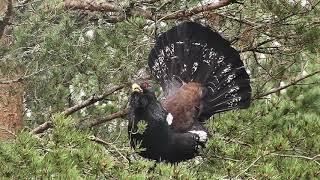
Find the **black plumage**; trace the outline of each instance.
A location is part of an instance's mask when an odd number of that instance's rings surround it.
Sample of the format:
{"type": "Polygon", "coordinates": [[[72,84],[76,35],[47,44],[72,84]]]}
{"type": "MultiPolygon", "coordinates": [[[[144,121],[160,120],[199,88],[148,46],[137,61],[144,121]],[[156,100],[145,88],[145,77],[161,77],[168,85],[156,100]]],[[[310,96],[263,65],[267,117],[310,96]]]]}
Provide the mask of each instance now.
{"type": "Polygon", "coordinates": [[[156,99],[155,94],[147,89],[143,89],[142,95],[140,92],[133,92],[131,96],[130,102],[129,121],[129,127],[128,131],[129,133],[131,146],[136,149],[137,147],[142,148],[140,155],[146,158],[152,159],[158,161],[177,162],[193,158],[196,154],[198,150],[198,145],[202,145],[199,141],[199,137],[192,133],[187,132],[185,133],[178,133],[169,127],[167,120],[168,113],[156,99]],[[147,127],[142,134],[138,130],[138,123],[142,121],[146,121],[147,127]]]}
{"type": "Polygon", "coordinates": [[[165,93],[165,100],[159,102],[151,91],[144,87],[136,91],[131,95],[130,108],[129,134],[131,138],[131,146],[136,147],[134,142],[141,141],[141,146],[146,150],[140,153],[144,157],[157,160],[162,160],[170,162],[177,162],[190,159],[197,155],[198,148],[204,144],[208,136],[206,129],[202,126],[202,122],[216,113],[236,109],[247,108],[250,104],[251,90],[249,77],[244,68],[243,63],[240,59],[239,53],[231,47],[229,42],[221,37],[218,33],[213,31],[209,28],[193,22],[186,22],[172,28],[158,37],[155,45],[149,55],[148,64],[152,75],[159,82],[165,93]],[[134,131],[137,130],[137,123],[142,120],[146,120],[147,128],[143,134],[135,134],[134,131]],[[169,113],[173,116],[172,123],[167,121],[169,113]]]}

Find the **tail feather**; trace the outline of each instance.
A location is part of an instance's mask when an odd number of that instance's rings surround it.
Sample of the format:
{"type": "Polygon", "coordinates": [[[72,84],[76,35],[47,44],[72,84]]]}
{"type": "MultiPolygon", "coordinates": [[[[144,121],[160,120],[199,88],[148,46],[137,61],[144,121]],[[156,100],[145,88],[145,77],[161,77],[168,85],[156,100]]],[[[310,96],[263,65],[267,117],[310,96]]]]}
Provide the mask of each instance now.
{"type": "Polygon", "coordinates": [[[251,90],[249,77],[244,68],[243,62],[240,59],[239,53],[231,47],[229,42],[221,37],[217,32],[214,32],[209,28],[193,22],[185,22],[169,30],[158,37],[155,46],[150,52],[148,64],[152,74],[160,83],[166,94],[168,94],[175,89],[180,87],[183,83],[194,82],[200,83],[207,88],[207,93],[203,100],[204,105],[201,116],[206,119],[215,113],[240,108],[247,108],[250,103],[251,90]]]}

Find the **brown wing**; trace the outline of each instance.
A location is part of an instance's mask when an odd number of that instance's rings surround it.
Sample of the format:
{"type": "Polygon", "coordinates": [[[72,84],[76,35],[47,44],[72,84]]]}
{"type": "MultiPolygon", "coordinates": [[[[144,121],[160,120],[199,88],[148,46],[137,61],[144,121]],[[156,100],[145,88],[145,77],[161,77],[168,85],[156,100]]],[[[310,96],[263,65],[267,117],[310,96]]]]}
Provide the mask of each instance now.
{"type": "Polygon", "coordinates": [[[191,82],[181,86],[175,93],[169,95],[162,103],[162,104],[167,111],[171,113],[173,117],[173,121],[171,125],[177,132],[185,132],[189,130],[191,128],[195,121],[197,116],[198,116],[201,99],[204,95],[203,94],[203,88],[200,83],[191,82]]]}

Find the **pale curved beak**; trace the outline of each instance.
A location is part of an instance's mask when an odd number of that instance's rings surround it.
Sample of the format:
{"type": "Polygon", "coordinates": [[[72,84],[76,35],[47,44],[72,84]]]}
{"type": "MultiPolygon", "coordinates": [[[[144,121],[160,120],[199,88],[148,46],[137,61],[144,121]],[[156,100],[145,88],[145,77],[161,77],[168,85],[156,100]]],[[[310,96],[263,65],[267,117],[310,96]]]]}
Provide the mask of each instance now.
{"type": "Polygon", "coordinates": [[[132,85],[132,91],[135,92],[140,92],[140,93],[144,91],[142,89],[138,84],[134,83],[132,85]]]}

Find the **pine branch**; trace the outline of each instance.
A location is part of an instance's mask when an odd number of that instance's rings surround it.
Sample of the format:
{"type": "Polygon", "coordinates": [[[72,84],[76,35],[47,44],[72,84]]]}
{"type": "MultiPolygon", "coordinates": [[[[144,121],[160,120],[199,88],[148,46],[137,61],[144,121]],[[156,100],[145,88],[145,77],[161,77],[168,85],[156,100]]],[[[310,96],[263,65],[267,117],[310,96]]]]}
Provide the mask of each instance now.
{"type": "MultiPolygon", "coordinates": [[[[106,91],[102,94],[97,96],[95,95],[93,95],[87,99],[80,103],[72,107],[68,108],[62,112],[63,115],[68,116],[82,109],[95,103],[96,102],[103,100],[103,99],[117,91],[122,89],[128,85],[130,83],[125,83],[127,84],[123,84],[113,87],[106,91]]],[[[47,130],[48,129],[53,127],[53,125],[51,121],[47,121],[35,128],[30,132],[33,134],[38,134],[43,132],[47,130]]],[[[111,120],[117,118],[117,116],[111,116],[114,114],[111,114],[109,118],[109,120],[111,120]]],[[[103,122],[99,123],[101,124],[103,122]]],[[[100,120],[102,121],[104,120],[100,120]]]]}
{"type": "Polygon", "coordinates": [[[15,79],[7,80],[0,80],[0,84],[9,84],[19,82],[21,82],[31,77],[44,71],[48,69],[43,69],[38,71],[37,71],[28,75],[19,77],[15,79]]]}
{"type": "Polygon", "coordinates": [[[252,99],[259,99],[263,97],[267,96],[271,94],[279,92],[279,91],[287,88],[291,86],[295,85],[299,82],[305,79],[315,75],[319,73],[320,73],[320,70],[316,71],[307,75],[306,75],[294,80],[288,84],[283,86],[281,86],[277,88],[271,90],[263,94],[257,96],[252,99]]]}
{"type": "Polygon", "coordinates": [[[17,78],[9,80],[6,80],[0,79],[0,84],[10,84],[12,83],[21,82],[27,79],[43,72],[46,71],[50,70],[52,68],[61,66],[63,64],[57,64],[59,65],[54,65],[48,68],[41,69],[32,73],[27,75],[26,73],[24,76],[21,76],[17,78]]]}
{"type": "Polygon", "coordinates": [[[17,4],[13,7],[16,8],[22,7],[28,4],[31,0],[22,0],[24,1],[20,1],[17,3],[15,3],[17,4]]]}
{"type": "MultiPolygon", "coordinates": [[[[104,99],[115,92],[120,90],[133,83],[131,82],[126,82],[128,83],[121,84],[113,87],[106,91],[102,94],[97,96],[98,95],[93,95],[91,96],[87,99],[69,108],[65,109],[62,113],[63,115],[68,116],[84,108],[104,99]]],[[[97,119],[91,123],[90,123],[89,127],[92,127],[117,118],[124,117],[128,112],[127,108],[118,112],[114,113],[102,118],[97,119]]],[[[33,134],[37,134],[41,133],[50,128],[52,128],[52,123],[51,121],[47,121],[35,128],[30,132],[33,134]]],[[[133,81],[137,83],[150,79],[150,75],[142,75],[133,81]]]]}

